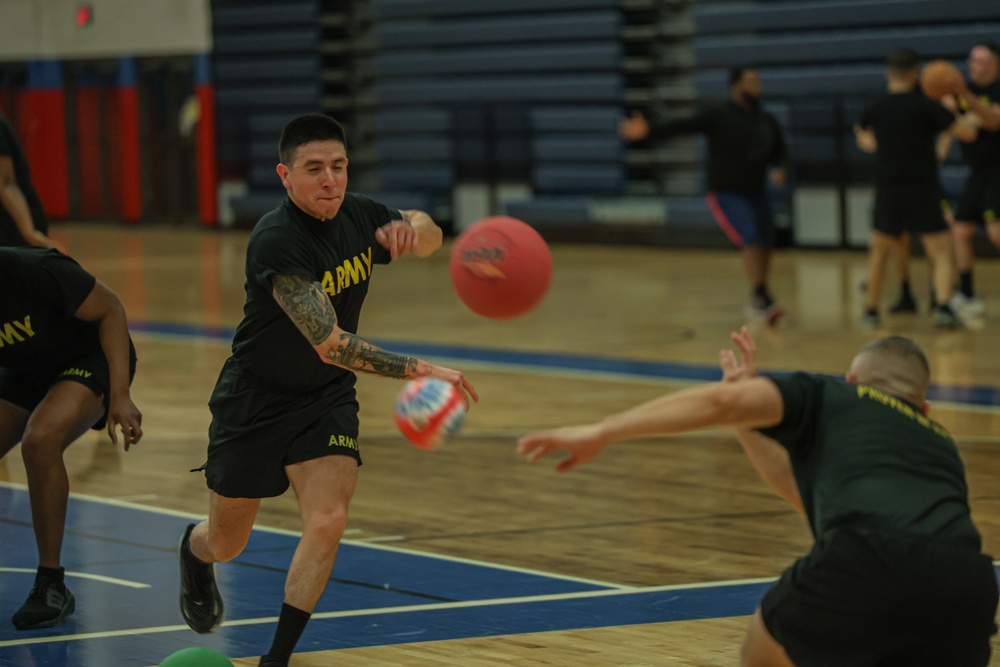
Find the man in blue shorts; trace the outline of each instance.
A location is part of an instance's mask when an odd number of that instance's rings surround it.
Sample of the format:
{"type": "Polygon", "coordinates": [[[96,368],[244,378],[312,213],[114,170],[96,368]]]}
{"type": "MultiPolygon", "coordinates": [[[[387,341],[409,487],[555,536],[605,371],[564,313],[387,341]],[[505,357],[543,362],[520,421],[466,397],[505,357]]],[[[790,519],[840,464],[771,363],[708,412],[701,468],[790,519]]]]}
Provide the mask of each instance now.
{"type": "Polygon", "coordinates": [[[108,428],[112,441],[117,443],[116,429],[120,425],[126,450],[141,438],[141,414],[130,398],[130,384],[135,371],[136,355],[129,336],[123,307],[115,294],[67,256],[55,250],[36,248],[0,248],[0,458],[20,442],[26,472],[39,561],[35,582],[26,602],[11,618],[16,629],[45,628],[63,622],[75,609],[75,599],[65,584],[60,559],[70,484],[62,457],[65,449],[88,430],[108,428]]]}
{"type": "Polygon", "coordinates": [[[767,284],[775,232],[772,212],[767,190],[768,170],[771,166],[770,177],[775,186],[787,183],[786,168],[787,154],[781,128],[776,118],[761,108],[761,84],[758,72],[750,67],[735,67],[729,73],[730,99],[725,103],[705,107],[692,116],[658,124],[651,130],[649,123],[639,112],[621,121],[619,135],[629,141],[639,141],[651,134],[661,137],[698,133],[708,137],[708,191],[706,198],[717,222],[733,244],[742,251],[746,274],[752,290],[747,313],[775,325],[785,314],[770,293],[767,284]]]}
{"type": "Polygon", "coordinates": [[[595,458],[605,446],[619,441],[681,433],[714,426],[733,426],[756,471],[807,519],[816,541],[809,554],[795,562],[763,596],[747,632],[742,651],[742,667],[884,667],[888,666],[985,667],[990,663],[990,638],[996,633],[997,583],[991,557],[981,552],[981,537],[970,516],[968,490],[963,465],[950,434],[927,416],[926,392],[931,378],[926,354],[910,338],[886,336],[860,348],[843,380],[802,373],[770,378],[756,377],[752,340],[745,331],[733,337],[745,356],[741,365],[729,350],[720,355],[726,381],[678,391],[593,423],[526,435],[518,442],[518,452],[533,462],[556,451],[567,454],[556,466],[561,473],[595,458]]]}
{"type": "Polygon", "coordinates": [[[212,414],[205,471],[210,492],[208,520],[187,527],[180,544],[181,612],[191,629],[203,634],[218,629],[224,617],[223,601],[214,578],[214,563],[234,559],[246,546],[262,498],[282,495],[291,484],[303,518],[303,533],[288,570],[284,599],[272,645],[260,662],[261,667],[285,667],[332,572],[360,465],[356,372],[398,379],[433,377],[452,383],[463,395],[479,400],[474,388],[462,373],[377,347],[357,335],[360,314],[375,267],[410,253],[425,258],[442,245],[442,231],[425,212],[392,210],[366,197],[346,192],[348,163],[344,131],[334,119],[310,113],[291,120],[281,134],[277,172],[288,194],[283,203],[256,223],[247,247],[245,316],[237,328],[230,357],[224,365],[209,404],[212,414]]]}

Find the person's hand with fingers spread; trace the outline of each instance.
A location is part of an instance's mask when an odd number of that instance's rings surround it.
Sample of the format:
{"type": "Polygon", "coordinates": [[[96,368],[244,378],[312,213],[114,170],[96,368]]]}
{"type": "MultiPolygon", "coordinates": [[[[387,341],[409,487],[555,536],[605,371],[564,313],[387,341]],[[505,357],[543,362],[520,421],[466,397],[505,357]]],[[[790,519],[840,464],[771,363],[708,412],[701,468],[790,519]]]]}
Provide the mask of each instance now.
{"type": "Polygon", "coordinates": [[[564,451],[569,455],[557,464],[556,472],[566,472],[579,464],[591,461],[608,442],[602,438],[600,424],[583,425],[567,427],[526,435],[518,441],[517,450],[518,454],[526,456],[529,462],[535,462],[555,451],[564,451]]]}
{"type": "Polygon", "coordinates": [[[748,378],[756,377],[758,373],[755,360],[756,350],[755,342],[750,333],[748,327],[744,326],[739,332],[731,332],[730,337],[741,353],[742,359],[738,361],[735,353],[729,349],[720,350],[720,366],[723,372],[723,382],[732,382],[748,378]]]}

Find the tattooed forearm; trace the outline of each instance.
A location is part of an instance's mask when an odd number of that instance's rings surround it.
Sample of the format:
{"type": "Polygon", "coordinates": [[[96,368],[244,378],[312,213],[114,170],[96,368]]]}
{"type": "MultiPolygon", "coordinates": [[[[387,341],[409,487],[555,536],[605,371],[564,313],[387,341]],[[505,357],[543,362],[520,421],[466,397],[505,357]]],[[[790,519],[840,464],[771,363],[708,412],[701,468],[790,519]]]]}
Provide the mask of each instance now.
{"type": "Polygon", "coordinates": [[[341,336],[341,346],[330,348],[327,352],[327,358],[334,364],[357,371],[380,376],[394,378],[407,378],[416,370],[418,359],[387,351],[372,344],[351,333],[345,332],[341,336]]]}
{"type": "Polygon", "coordinates": [[[274,276],[272,283],[272,293],[277,302],[312,345],[317,345],[327,339],[337,323],[336,314],[326,294],[315,280],[302,276],[274,276]]]}

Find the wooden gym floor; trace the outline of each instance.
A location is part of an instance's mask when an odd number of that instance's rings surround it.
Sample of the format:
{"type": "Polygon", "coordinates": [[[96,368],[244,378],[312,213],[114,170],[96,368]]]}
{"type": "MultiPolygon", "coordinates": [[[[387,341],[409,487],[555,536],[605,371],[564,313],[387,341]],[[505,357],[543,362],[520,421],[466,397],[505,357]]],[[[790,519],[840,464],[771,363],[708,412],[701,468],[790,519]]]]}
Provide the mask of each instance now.
{"type": "MultiPolygon", "coordinates": [[[[352,509],[351,540],[613,585],[626,589],[774,578],[810,545],[809,529],[754,474],[731,435],[722,430],[615,446],[586,468],[558,477],[549,462],[531,466],[514,457],[514,440],[527,430],[592,419],[714,374],[718,351],[728,343],[728,333],[742,325],[746,291],[736,252],[560,245],[552,247],[555,269],[551,291],[535,313],[500,323],[476,317],[459,302],[448,282],[448,246],[427,261],[409,257],[375,272],[359,333],[396,349],[422,350],[442,363],[465,371],[482,395],[458,439],[436,452],[417,451],[396,434],[392,419],[398,382],[368,377],[358,379],[364,465],[352,509]]],[[[145,440],[129,454],[114,450],[105,436],[87,435],[66,452],[73,492],[162,511],[202,514],[207,510],[203,479],[186,472],[203,461],[209,417],[206,401],[228,351],[226,336],[242,316],[245,232],[209,232],[177,227],[134,228],[78,224],[58,226],[57,235],[75,258],[119,294],[128,312],[140,361],[132,395],[144,414],[145,440]]],[[[328,665],[735,665],[747,617],[741,616],[553,630],[540,618],[536,631],[409,643],[404,639],[379,645],[298,653],[291,664],[301,667],[328,665]]],[[[932,415],[952,431],[967,465],[974,516],[989,552],[1000,555],[1000,262],[992,258],[978,264],[977,282],[987,300],[988,316],[962,332],[937,332],[929,324],[926,265],[916,259],[912,279],[923,313],[886,319],[886,331],[912,336],[927,349],[938,388],[932,415]]],[[[784,251],[775,256],[772,289],[792,314],[781,328],[756,330],[762,368],[843,373],[856,349],[876,335],[858,326],[865,256],[858,253],[784,251]]],[[[292,495],[264,502],[258,521],[263,526],[294,531],[300,526],[292,495]]],[[[0,481],[22,485],[25,477],[17,449],[0,462],[0,481]]],[[[0,632],[0,647],[18,643],[25,635],[0,632]]],[[[198,645],[202,638],[187,632],[185,645],[198,645]]],[[[240,658],[236,665],[257,665],[257,658],[240,658]]],[[[276,615],[280,598],[264,600],[276,615]]]]}

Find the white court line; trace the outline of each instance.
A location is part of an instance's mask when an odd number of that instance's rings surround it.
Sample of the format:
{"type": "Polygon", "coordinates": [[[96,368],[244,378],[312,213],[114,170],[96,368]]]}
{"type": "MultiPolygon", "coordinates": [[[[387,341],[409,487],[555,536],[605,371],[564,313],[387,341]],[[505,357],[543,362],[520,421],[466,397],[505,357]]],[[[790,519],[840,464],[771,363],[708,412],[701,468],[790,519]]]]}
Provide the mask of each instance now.
{"type": "MultiPolygon", "coordinates": [[[[67,570],[64,576],[88,579],[137,589],[151,588],[151,584],[148,584],[99,575],[79,572],[75,572],[67,570]]],[[[0,567],[0,572],[22,573],[34,575],[37,571],[36,569],[4,567],[0,567]]]]}
{"type": "MultiPolygon", "coordinates": [[[[355,617],[481,607],[593,598],[694,589],[766,583],[777,580],[772,577],[670,585],[622,590],[608,590],[555,594],[436,603],[315,613],[311,616],[311,620],[355,617]]],[[[186,624],[152,627],[32,638],[0,641],[0,647],[60,642],[165,633],[190,630],[186,624]]],[[[222,627],[250,626],[277,623],[278,616],[225,621],[222,627]]]]}
{"type": "MultiPolygon", "coordinates": [[[[572,582],[618,590],[628,590],[634,587],[614,583],[553,573],[549,572],[494,563],[415,550],[369,543],[361,539],[342,539],[340,543],[371,549],[381,550],[451,562],[473,565],[498,570],[521,573],[546,578],[572,582]]],[[[119,500],[103,498],[74,492],[70,492],[70,496],[98,503],[130,509],[144,511],[191,520],[201,520],[205,516],[185,512],[131,503],[119,500]]],[[[301,532],[255,525],[253,530],[301,538],[301,532]]],[[[27,491],[26,485],[0,481],[0,486],[27,491]]]]}

